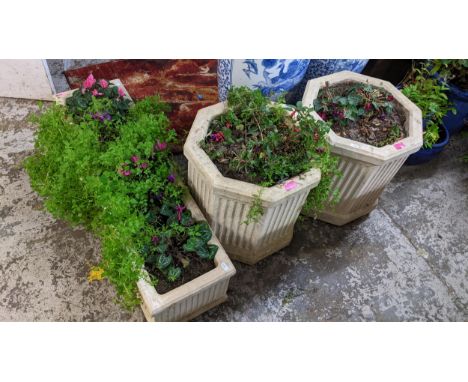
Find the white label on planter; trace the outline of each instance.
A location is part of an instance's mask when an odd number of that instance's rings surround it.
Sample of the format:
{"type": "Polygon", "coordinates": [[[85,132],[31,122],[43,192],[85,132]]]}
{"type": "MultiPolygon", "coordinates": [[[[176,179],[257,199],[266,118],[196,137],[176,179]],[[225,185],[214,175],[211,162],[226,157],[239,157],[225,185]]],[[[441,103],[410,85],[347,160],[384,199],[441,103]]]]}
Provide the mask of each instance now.
{"type": "Polygon", "coordinates": [[[405,144],[404,143],[400,141],[401,142],[397,142],[393,144],[394,147],[398,150],[399,150],[405,147],[405,144]]]}
{"type": "Polygon", "coordinates": [[[221,267],[225,272],[229,271],[230,268],[229,265],[228,265],[224,262],[221,263],[221,267]]]}
{"type": "Polygon", "coordinates": [[[291,190],[297,187],[298,185],[299,184],[294,181],[289,181],[285,183],[283,187],[287,191],[291,190]]]}

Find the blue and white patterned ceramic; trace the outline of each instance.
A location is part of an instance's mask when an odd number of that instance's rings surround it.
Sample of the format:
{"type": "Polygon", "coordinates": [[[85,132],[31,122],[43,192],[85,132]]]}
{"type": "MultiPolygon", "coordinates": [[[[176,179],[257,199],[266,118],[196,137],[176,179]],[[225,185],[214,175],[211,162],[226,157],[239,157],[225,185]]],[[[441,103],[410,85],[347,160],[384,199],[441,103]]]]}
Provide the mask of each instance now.
{"type": "Polygon", "coordinates": [[[289,94],[287,98],[288,103],[296,104],[296,102],[301,100],[308,80],[331,74],[345,70],[361,73],[369,60],[367,59],[311,59],[307,70],[302,80],[289,94]]]}
{"type": "Polygon", "coordinates": [[[261,89],[263,94],[268,95],[273,97],[280,93],[288,91],[300,82],[306,73],[310,60],[305,59],[222,59],[218,61],[218,83],[219,99],[223,101],[226,100],[229,89],[233,86],[247,86],[253,89],[261,89]]]}
{"type": "Polygon", "coordinates": [[[369,60],[367,59],[311,59],[305,77],[308,80],[331,74],[337,72],[346,70],[361,73],[369,60]]]}

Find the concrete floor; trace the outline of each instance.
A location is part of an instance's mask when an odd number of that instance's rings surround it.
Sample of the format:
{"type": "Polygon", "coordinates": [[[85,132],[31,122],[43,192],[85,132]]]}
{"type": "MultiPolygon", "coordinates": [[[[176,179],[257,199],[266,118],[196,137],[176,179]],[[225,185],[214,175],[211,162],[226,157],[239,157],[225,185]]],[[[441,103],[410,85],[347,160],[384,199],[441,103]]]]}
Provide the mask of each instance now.
{"type": "MultiPolygon", "coordinates": [[[[468,164],[461,163],[460,156],[468,151],[468,137],[456,136],[439,158],[426,165],[402,168],[383,195],[377,208],[368,216],[343,227],[335,227],[322,222],[307,220],[298,223],[294,240],[290,246],[254,266],[235,263],[238,273],[232,280],[228,301],[199,317],[201,321],[468,321],[468,164]]],[[[139,309],[131,314],[114,304],[114,289],[106,281],[89,283],[85,277],[90,267],[99,261],[99,245],[95,239],[80,228],[71,228],[63,222],[57,221],[41,208],[41,201],[30,187],[27,175],[21,168],[21,161],[32,151],[34,127],[27,123],[27,114],[38,111],[35,102],[3,98],[0,104],[0,321],[138,321],[144,319],[139,309]]]]}

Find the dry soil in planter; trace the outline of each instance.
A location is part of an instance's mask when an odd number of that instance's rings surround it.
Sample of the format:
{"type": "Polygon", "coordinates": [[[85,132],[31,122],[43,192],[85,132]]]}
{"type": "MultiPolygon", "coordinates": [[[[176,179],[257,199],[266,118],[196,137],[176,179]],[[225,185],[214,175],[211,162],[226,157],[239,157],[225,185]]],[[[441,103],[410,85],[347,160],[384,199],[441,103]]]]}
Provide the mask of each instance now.
{"type": "Polygon", "coordinates": [[[183,272],[181,277],[174,282],[169,282],[163,274],[157,269],[153,267],[146,266],[147,271],[154,275],[159,279],[155,288],[159,294],[163,294],[168,292],[184,284],[189,282],[198,277],[206,273],[215,268],[215,265],[213,261],[205,261],[195,257],[198,255],[194,255],[191,260],[190,266],[186,267],[183,272]]]}
{"type": "MultiPolygon", "coordinates": [[[[327,111],[321,111],[319,114],[323,119],[332,122],[331,128],[338,136],[371,145],[376,147],[380,147],[397,142],[407,136],[403,127],[406,119],[404,111],[392,95],[383,88],[374,86],[368,84],[364,85],[349,81],[321,88],[318,94],[318,101],[322,104],[331,105],[327,111]],[[334,99],[353,97],[353,89],[357,86],[367,87],[379,102],[391,105],[391,111],[387,112],[384,108],[376,109],[371,102],[364,102],[358,107],[366,113],[354,121],[348,118],[344,119],[344,113],[347,105],[343,106],[338,102],[330,102],[334,99]],[[340,123],[342,120],[347,123],[340,123]]],[[[362,89],[358,88],[357,92],[364,95],[367,93],[362,89]]]]}

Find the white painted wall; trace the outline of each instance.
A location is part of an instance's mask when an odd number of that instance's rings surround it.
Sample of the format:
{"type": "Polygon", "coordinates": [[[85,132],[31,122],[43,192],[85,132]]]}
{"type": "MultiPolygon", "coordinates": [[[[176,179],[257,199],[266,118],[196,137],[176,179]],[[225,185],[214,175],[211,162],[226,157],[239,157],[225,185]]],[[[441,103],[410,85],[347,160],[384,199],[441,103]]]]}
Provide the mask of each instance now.
{"type": "Polygon", "coordinates": [[[24,98],[28,99],[47,100],[53,100],[52,96],[55,91],[53,87],[45,60],[37,59],[0,59],[0,97],[24,98]]]}

